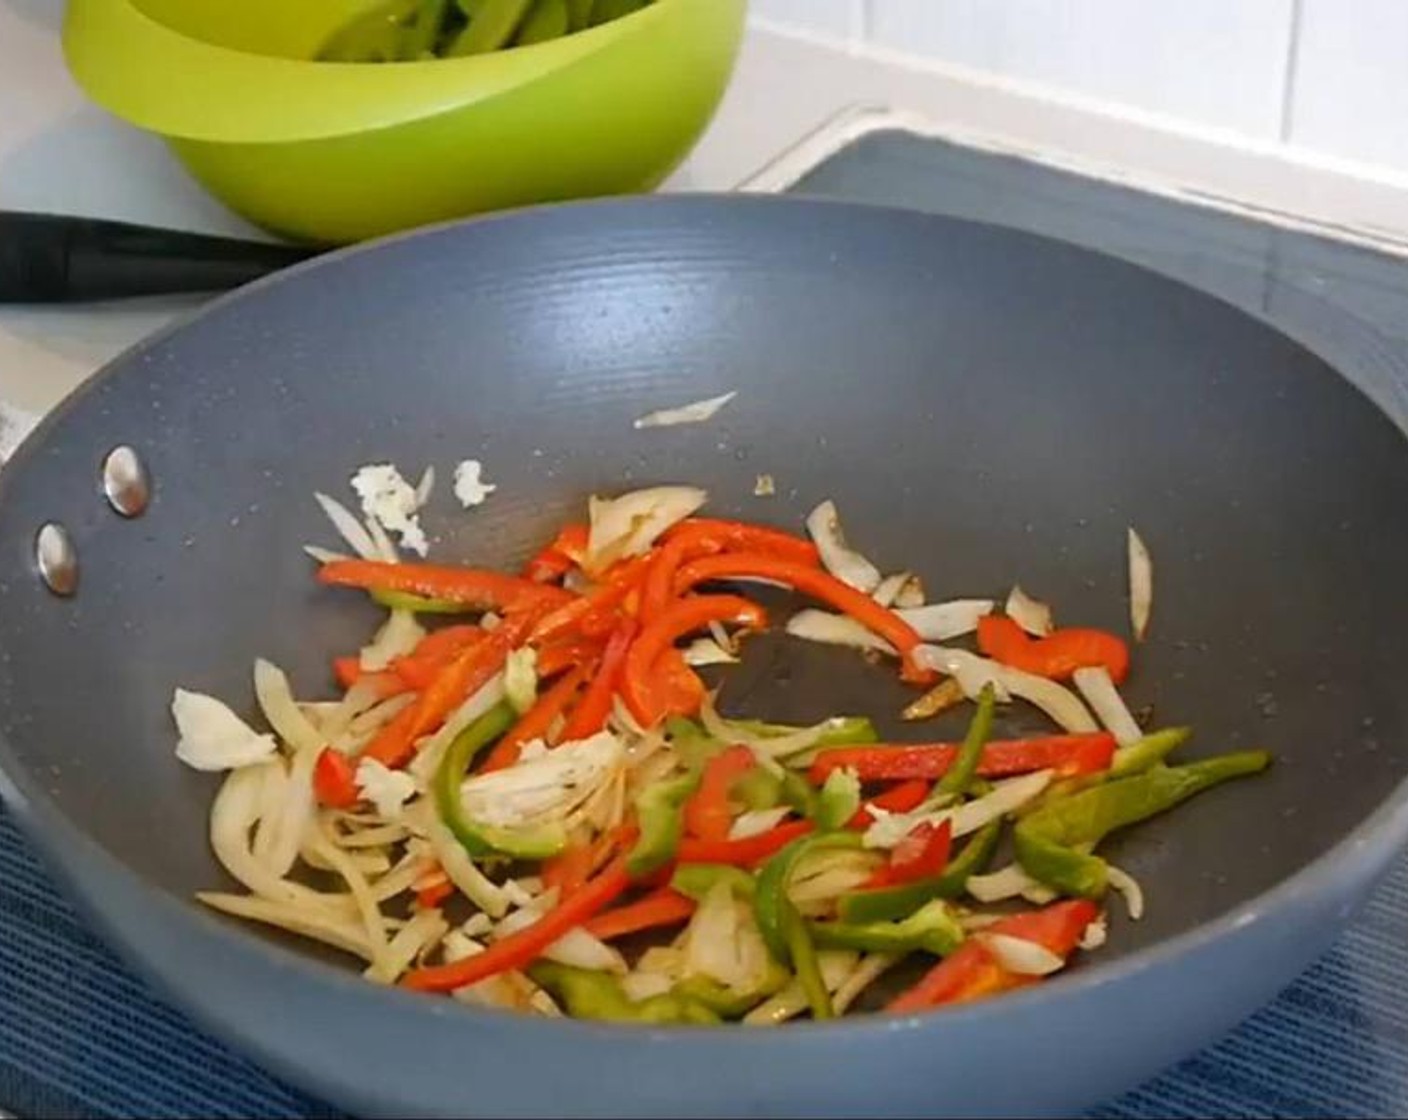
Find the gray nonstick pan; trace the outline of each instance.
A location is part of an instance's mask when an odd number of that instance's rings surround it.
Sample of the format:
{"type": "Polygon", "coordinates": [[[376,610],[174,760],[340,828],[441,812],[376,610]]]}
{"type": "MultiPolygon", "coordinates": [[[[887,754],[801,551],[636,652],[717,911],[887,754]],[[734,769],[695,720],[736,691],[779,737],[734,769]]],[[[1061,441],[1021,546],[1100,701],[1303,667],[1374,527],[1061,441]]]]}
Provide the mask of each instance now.
{"type": "MultiPolygon", "coordinates": [[[[782,199],[682,197],[571,204],[434,229],[307,262],[237,292],[116,360],[48,417],[0,475],[0,790],[89,918],[157,988],[208,1027],[296,1084],[363,1115],[964,1115],[1069,1113],[1137,1082],[1235,1025],[1325,948],[1408,837],[1408,690],[1401,685],[1408,635],[1408,442],[1381,412],[1317,356],[1219,300],[1125,263],[1028,234],[915,213],[782,199]],[[1136,525],[1155,557],[1155,621],[1127,689],[1132,704],[1196,729],[1189,756],[1262,744],[1277,755],[1268,775],[1217,790],[1110,843],[1109,854],[1143,881],[1149,905],[1142,922],[1113,919],[1108,946],[1065,975],[1001,999],[922,1016],[867,1016],[769,1031],[641,1029],[511,1016],[370,985],[336,962],[202,911],[191,892],[226,882],[205,841],[214,780],[177,764],[168,707],[175,684],[248,701],[250,662],[264,655],[289,669],[300,696],[330,689],[328,657],[361,645],[377,612],[316,584],[300,544],[327,538],[312,492],[338,488],[364,462],[449,466],[478,457],[501,489],[468,514],[446,498],[424,516],[439,560],[517,565],[592,493],[674,481],[707,487],[713,512],[795,528],[820,498],[835,498],[851,534],[885,570],[918,567],[930,591],[999,594],[1019,580],[1073,620],[1124,630],[1126,527],[1136,525]],[[119,516],[104,496],[103,463],[122,444],[145,464],[151,499],[139,517],[119,516]],[[77,561],[68,596],[54,595],[36,573],[36,536],[45,523],[63,525],[77,561]],[[649,410],[737,390],[737,398],[708,424],[637,432],[631,421],[649,410]],[[775,497],[753,497],[758,474],[774,476],[775,497]]],[[[891,718],[909,692],[853,655],[768,635],[755,641],[721,697],[725,711],[799,721],[864,710],[896,737],[919,734],[891,718]]],[[[999,728],[1033,726],[1015,705],[999,728]]]]}

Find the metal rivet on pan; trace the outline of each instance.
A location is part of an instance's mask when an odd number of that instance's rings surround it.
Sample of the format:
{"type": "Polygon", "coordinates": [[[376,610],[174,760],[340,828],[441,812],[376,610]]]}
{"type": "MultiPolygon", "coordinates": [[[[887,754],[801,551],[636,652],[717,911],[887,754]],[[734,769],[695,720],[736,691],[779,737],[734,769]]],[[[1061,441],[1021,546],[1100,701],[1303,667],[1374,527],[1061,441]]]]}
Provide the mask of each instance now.
{"type": "Polygon", "coordinates": [[[68,531],[59,522],[46,522],[37,533],[35,546],[36,564],[41,578],[53,594],[65,597],[70,596],[76,591],[79,571],[77,554],[68,531]]]}
{"type": "Polygon", "coordinates": [[[103,463],[102,474],[103,489],[108,501],[114,510],[125,517],[137,517],[145,511],[150,499],[150,483],[145,466],[135,450],[128,445],[119,445],[108,454],[103,463]]]}

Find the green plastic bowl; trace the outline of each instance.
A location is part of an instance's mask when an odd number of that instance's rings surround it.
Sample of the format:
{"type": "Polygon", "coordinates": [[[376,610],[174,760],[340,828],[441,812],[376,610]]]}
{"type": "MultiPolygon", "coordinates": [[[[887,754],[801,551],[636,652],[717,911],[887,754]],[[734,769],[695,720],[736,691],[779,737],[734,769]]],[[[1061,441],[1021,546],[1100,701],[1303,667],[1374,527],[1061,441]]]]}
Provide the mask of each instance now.
{"type": "Polygon", "coordinates": [[[684,158],[716,109],[736,59],[747,0],[661,0],[625,18],[549,42],[466,58],[390,64],[323,63],[309,60],[332,30],[379,0],[70,0],[63,32],[69,68],[91,97],[121,118],[164,137],[191,172],[232,209],[273,232],[296,239],[336,245],[431,222],[516,205],[653,189],[684,158]]]}

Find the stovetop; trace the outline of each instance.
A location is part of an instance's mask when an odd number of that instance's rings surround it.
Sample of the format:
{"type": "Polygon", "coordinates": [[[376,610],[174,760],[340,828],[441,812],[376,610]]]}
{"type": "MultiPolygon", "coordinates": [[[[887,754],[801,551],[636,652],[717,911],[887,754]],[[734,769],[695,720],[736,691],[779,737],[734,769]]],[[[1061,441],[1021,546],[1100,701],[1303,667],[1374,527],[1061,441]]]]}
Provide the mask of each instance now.
{"type": "MultiPolygon", "coordinates": [[[[899,114],[863,110],[850,113],[761,171],[744,189],[774,190],[914,208],[1025,229],[1110,253],[1201,287],[1268,321],[1328,359],[1408,431],[1408,266],[1381,246],[1351,243],[1188,196],[1150,194],[1010,155],[954,145],[899,114]]],[[[0,1104],[23,1116],[331,1116],[337,1112],[286,1088],[204,1035],[127,972],[76,917],[0,809],[0,1104]]],[[[1156,1080],[1093,1111],[1098,1117],[1408,1115],[1408,1016],[1401,997],[1408,974],[1408,866],[1402,860],[1337,946],[1292,987],[1226,1039],[1156,1080]]],[[[30,418],[0,413],[0,420],[21,429],[30,418]]]]}

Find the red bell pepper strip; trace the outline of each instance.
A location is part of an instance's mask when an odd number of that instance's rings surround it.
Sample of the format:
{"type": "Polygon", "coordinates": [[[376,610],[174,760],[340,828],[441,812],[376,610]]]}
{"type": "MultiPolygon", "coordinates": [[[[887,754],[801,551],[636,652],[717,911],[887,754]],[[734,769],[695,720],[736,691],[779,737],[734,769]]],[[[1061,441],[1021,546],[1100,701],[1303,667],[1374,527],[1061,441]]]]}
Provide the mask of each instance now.
{"type": "Polygon", "coordinates": [[[617,689],[627,654],[638,628],[634,619],[621,618],[607,643],[594,677],[579,701],[568,716],[562,731],[562,742],[573,742],[588,738],[604,728],[611,713],[613,698],[617,689]]]}
{"type": "Polygon", "coordinates": [[[903,658],[905,680],[931,681],[935,674],[916,665],[912,658],[914,650],[923,643],[920,635],[894,611],[877,603],[874,599],[819,569],[758,553],[726,553],[692,561],[680,568],[675,581],[675,592],[682,595],[704,581],[758,578],[782,583],[801,593],[817,599],[843,612],[894,646],[903,658]]]}
{"type": "Polygon", "coordinates": [[[545,887],[558,889],[560,898],[564,898],[578,890],[587,881],[593,869],[594,855],[593,845],[574,841],[559,854],[542,863],[541,874],[545,887]]]}
{"type": "MultiPolygon", "coordinates": [[[[1110,766],[1116,746],[1113,736],[1105,732],[992,741],[984,746],[977,773],[988,778],[1008,776],[1053,768],[1061,777],[1103,771],[1110,766]]],[[[958,755],[959,745],[951,743],[871,745],[835,748],[818,752],[808,772],[813,784],[822,784],[833,770],[852,767],[863,782],[909,779],[937,780],[947,772],[958,755]]]]}
{"type": "Polygon", "coordinates": [[[719,595],[678,600],[662,614],[644,627],[627,654],[622,680],[622,696],[633,716],[644,726],[649,727],[661,717],[663,705],[656,694],[657,688],[652,676],[657,663],[677,639],[714,622],[734,623],[758,629],[766,625],[766,616],[761,607],[739,596],[719,595]]]}
{"type": "Polygon", "coordinates": [[[600,640],[575,637],[571,637],[544,643],[538,647],[537,670],[540,679],[550,679],[586,661],[597,662],[603,654],[603,644],[600,640]]]}
{"type": "Polygon", "coordinates": [[[416,700],[381,730],[363,752],[363,757],[373,758],[392,768],[399,768],[412,756],[418,739],[438,728],[460,703],[487,683],[503,668],[508,653],[518,645],[535,616],[531,614],[509,615],[482,641],[464,650],[446,665],[416,700]]]}
{"type": "Polygon", "coordinates": [[[892,849],[888,864],[876,871],[861,886],[861,890],[897,886],[940,875],[947,865],[951,849],[952,835],[952,821],[946,818],[938,826],[926,821],[919,824],[892,849]]]}
{"type": "Polygon", "coordinates": [[[555,608],[536,625],[530,637],[535,644],[566,634],[608,633],[614,625],[615,613],[622,603],[644,578],[650,562],[648,555],[621,562],[608,571],[601,581],[584,594],[555,608]]]}
{"type": "Polygon", "coordinates": [[[558,588],[494,571],[417,563],[394,563],[364,560],[340,560],[322,564],[317,573],[318,581],[329,585],[391,590],[457,602],[480,609],[504,612],[540,602],[557,604],[571,600],[571,594],[558,588]]]}
{"type": "Polygon", "coordinates": [[[427,881],[416,890],[415,899],[416,906],[421,909],[431,909],[439,906],[453,895],[455,889],[453,884],[443,872],[439,872],[437,876],[427,881]]]}
{"type": "MultiPolygon", "coordinates": [[[[971,1001],[1035,982],[1039,977],[1015,974],[1006,969],[978,938],[974,938],[933,968],[914,986],[893,1000],[886,1009],[900,1014],[943,1005],[971,1001]]],[[[1068,900],[1053,904],[1040,910],[1018,913],[993,924],[985,932],[1030,940],[1064,959],[1074,951],[1085,929],[1099,914],[1098,906],[1087,900],[1068,900]]]]}
{"type": "Polygon", "coordinates": [[[979,620],[977,638],[979,650],[987,657],[1026,672],[1056,680],[1068,680],[1079,668],[1104,666],[1117,685],[1127,676],[1130,658],[1127,644],[1116,635],[1096,629],[1082,628],[1062,628],[1041,639],[1033,639],[1009,617],[990,615],[979,620]]]}
{"type": "Polygon", "coordinates": [[[672,527],[664,536],[664,542],[687,541],[693,546],[695,556],[726,551],[764,554],[816,568],[820,562],[817,547],[809,540],[785,531],[762,525],[721,519],[690,518],[672,527]]]}
{"type": "Polygon", "coordinates": [[[654,698],[658,705],[659,718],[678,716],[690,717],[696,714],[707,694],[707,689],[696,671],[687,663],[681,650],[671,647],[663,652],[652,670],[652,685],[654,698]]]}
{"type": "Polygon", "coordinates": [[[642,931],[681,924],[690,918],[696,907],[693,900],[667,887],[663,887],[630,904],[603,912],[585,923],[585,930],[602,941],[608,941],[642,931]]]}
{"type": "Polygon", "coordinates": [[[589,663],[579,666],[556,681],[553,686],[539,696],[535,703],[520,717],[518,721],[495,745],[479,769],[482,774],[513,766],[518,760],[523,746],[535,739],[547,739],[553,724],[569,706],[591,671],[589,663]]]}
{"type": "Polygon", "coordinates": [[[689,837],[681,839],[677,854],[677,863],[721,863],[739,866],[752,866],[770,857],[793,840],[814,830],[814,826],[811,821],[799,820],[784,822],[765,832],[741,839],[712,841],[689,837]]]}
{"type": "Polygon", "coordinates": [[[733,783],[756,767],[757,761],[752,750],[736,744],[710,759],[705,767],[697,790],[686,803],[683,812],[685,828],[688,834],[710,841],[723,841],[728,838],[733,814],[729,798],[733,783]]]}
{"type": "Polygon", "coordinates": [[[346,809],[354,805],[360,798],[355,776],[356,766],[350,758],[330,747],[323,747],[316,760],[313,773],[313,787],[318,802],[326,807],[346,809]]]}
{"type": "Polygon", "coordinates": [[[817,549],[810,541],[776,529],[741,522],[709,519],[689,519],[672,528],[664,537],[642,588],[640,613],[643,620],[649,621],[660,614],[674,597],[674,577],[679,567],[690,560],[727,551],[763,554],[812,567],[820,565],[817,549]]]}
{"type": "Polygon", "coordinates": [[[543,951],[571,930],[585,923],[606,908],[631,885],[625,856],[619,856],[595,877],[533,924],[492,944],[482,953],[451,963],[412,970],[400,981],[404,986],[418,991],[449,992],[509,970],[525,967],[539,957],[543,951]]]}
{"type": "Polygon", "coordinates": [[[913,780],[902,782],[876,796],[866,800],[847,824],[848,829],[866,829],[874,822],[874,817],[867,807],[871,805],[890,812],[903,813],[915,809],[926,799],[931,791],[930,783],[922,780],[913,780]]]}
{"type": "Polygon", "coordinates": [[[420,690],[429,687],[436,674],[460,653],[483,640],[487,632],[478,626],[468,625],[455,625],[427,634],[410,654],[394,659],[389,667],[410,689],[420,690]]]}
{"type": "Polygon", "coordinates": [[[548,583],[557,581],[575,566],[579,565],[586,550],[590,529],[585,523],[571,523],[563,528],[554,539],[529,561],[524,570],[525,577],[534,582],[548,583]]]}
{"type": "Polygon", "coordinates": [[[368,672],[362,669],[359,656],[353,656],[334,658],[333,665],[333,674],[340,687],[346,690],[358,683],[374,686],[376,698],[384,700],[407,691],[411,688],[394,672],[368,672]]]}

